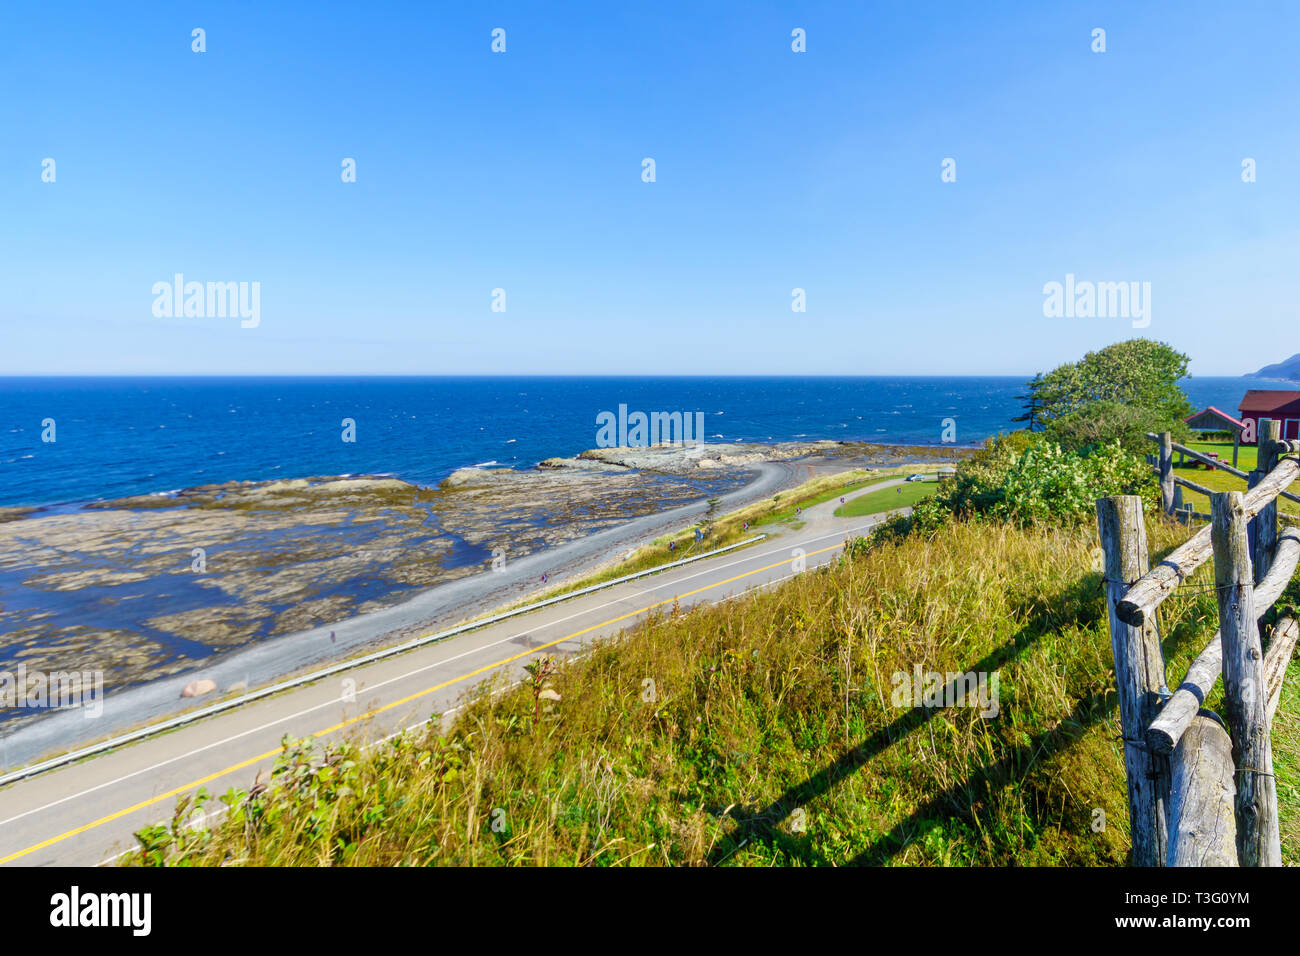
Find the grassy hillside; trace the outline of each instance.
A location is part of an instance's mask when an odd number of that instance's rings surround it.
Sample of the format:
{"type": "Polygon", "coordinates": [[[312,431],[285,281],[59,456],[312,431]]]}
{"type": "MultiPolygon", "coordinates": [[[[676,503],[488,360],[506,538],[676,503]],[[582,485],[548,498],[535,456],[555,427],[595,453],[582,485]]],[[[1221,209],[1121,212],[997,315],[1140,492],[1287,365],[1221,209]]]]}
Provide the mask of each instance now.
{"type": "MultiPolygon", "coordinates": [[[[271,786],[250,799],[240,790],[224,795],[233,811],[206,830],[184,827],[195,807],[181,804],[173,826],[144,830],[135,863],[261,865],[370,864],[1000,865],[1123,864],[1128,847],[1123,771],[1110,652],[1092,530],[958,521],[930,541],[919,535],[855,552],[831,567],[805,573],[768,591],[686,613],[666,613],[535,682],[490,697],[485,691],[453,721],[368,749],[289,742],[271,786]],[[943,709],[895,704],[893,676],[919,666],[930,672],[997,672],[999,713],[986,719],[969,707],[943,709]]],[[[1162,609],[1162,630],[1175,679],[1208,640],[1217,617],[1211,591],[1185,586],[1162,609]]],[[[1300,863],[1295,674],[1274,729],[1285,859],[1300,863]]],[[[1159,521],[1149,529],[1153,548],[1167,551],[1188,531],[1159,521]]]]}

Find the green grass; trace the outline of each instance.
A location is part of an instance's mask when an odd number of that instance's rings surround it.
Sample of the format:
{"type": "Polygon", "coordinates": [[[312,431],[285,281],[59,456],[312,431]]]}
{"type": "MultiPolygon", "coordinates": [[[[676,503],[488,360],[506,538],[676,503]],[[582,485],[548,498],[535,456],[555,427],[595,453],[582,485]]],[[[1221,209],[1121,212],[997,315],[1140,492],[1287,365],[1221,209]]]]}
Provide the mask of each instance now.
{"type": "MultiPolygon", "coordinates": [[[[1185,443],[1187,447],[1204,454],[1216,453],[1225,464],[1232,465],[1233,451],[1233,446],[1231,442],[1220,442],[1198,441],[1193,440],[1185,443]]],[[[1242,471],[1248,472],[1254,469],[1257,463],[1257,446],[1240,445],[1238,449],[1238,460],[1235,467],[1242,471]]],[[[1174,461],[1178,462],[1178,453],[1174,452],[1174,461]]],[[[1197,463],[1198,468],[1202,467],[1197,463]]]]}
{"type": "MultiPolygon", "coordinates": [[[[1093,529],[958,522],[930,542],[915,536],[800,575],[774,588],[683,613],[673,607],[529,686],[482,686],[447,725],[435,718],[423,729],[371,748],[289,741],[268,790],[228,792],[231,813],[202,829],[184,824],[194,806],[183,801],[172,824],[140,832],[141,851],[124,862],[181,865],[846,865],[1123,865],[1128,849],[1126,795],[1110,646],[1093,529]],[[896,703],[893,675],[915,667],[942,672],[984,671],[1000,675],[999,714],[986,720],[970,708],[929,709],[896,703]],[[1105,828],[1093,831],[1098,808],[1105,813],[1105,828]]],[[[1160,622],[1171,685],[1210,638],[1217,620],[1208,564],[1162,605],[1160,622]]],[[[1274,739],[1285,861],[1300,863],[1297,810],[1297,695],[1293,682],[1279,708],[1274,739]]],[[[1157,557],[1184,539],[1189,530],[1157,519],[1147,529],[1157,557]]]]}
{"type": "MultiPolygon", "coordinates": [[[[1178,453],[1174,452],[1175,474],[1215,491],[1247,491],[1247,484],[1243,479],[1219,469],[1207,469],[1202,464],[1188,459],[1182,467],[1178,463],[1178,453]]],[[[1232,443],[1188,442],[1186,446],[1202,453],[1217,452],[1224,463],[1231,464],[1232,443]]],[[[1211,506],[1206,496],[1187,488],[1182,488],[1184,504],[1203,514],[1209,514],[1211,506]]],[[[1240,446],[1237,469],[1246,472],[1254,470],[1257,464],[1257,449],[1253,446],[1240,446]]],[[[1300,518],[1300,504],[1279,498],[1279,511],[1300,518]]]]}
{"type": "Polygon", "coordinates": [[[823,485],[815,491],[799,496],[791,496],[778,503],[776,507],[752,522],[752,527],[776,523],[803,524],[795,508],[807,508],[840,497],[869,485],[920,471],[933,472],[939,467],[934,465],[908,468],[872,471],[868,473],[857,473],[852,481],[823,485]]]}
{"type": "Polygon", "coordinates": [[[861,495],[836,509],[834,513],[836,517],[852,517],[870,515],[911,506],[922,499],[935,493],[938,489],[938,482],[913,482],[861,495]]]}
{"type": "Polygon", "coordinates": [[[1300,861],[1300,665],[1293,661],[1288,670],[1271,732],[1271,739],[1274,755],[1276,782],[1284,864],[1297,865],[1300,861]]]}

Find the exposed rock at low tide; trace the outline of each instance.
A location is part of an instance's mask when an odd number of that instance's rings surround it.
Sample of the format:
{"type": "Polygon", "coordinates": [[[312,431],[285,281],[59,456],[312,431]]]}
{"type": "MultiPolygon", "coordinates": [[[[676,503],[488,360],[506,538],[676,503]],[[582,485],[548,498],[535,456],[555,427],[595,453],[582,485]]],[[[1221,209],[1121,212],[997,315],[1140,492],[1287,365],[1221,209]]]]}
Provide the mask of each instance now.
{"type": "Polygon", "coordinates": [[[38,512],[43,509],[28,507],[22,507],[4,506],[0,508],[0,523],[17,520],[38,512]]]}
{"type": "Polygon", "coordinates": [[[101,669],[108,689],[191,669],[211,654],[337,621],[399,602],[417,590],[488,570],[495,550],[514,559],[657,510],[700,499],[743,482],[743,474],[707,480],[623,472],[532,470],[476,471],[458,486],[427,489],[393,478],[330,478],[212,484],[173,493],[101,501],[77,510],[25,509],[0,525],[0,667],[21,660],[34,669],[101,669]]]}
{"type": "Polygon", "coordinates": [[[892,446],[866,443],[819,440],[810,442],[661,444],[652,446],[587,449],[574,458],[550,458],[540,464],[541,468],[614,471],[639,470],[672,475],[688,475],[751,467],[762,462],[787,461],[804,458],[855,458],[868,465],[901,464],[921,456],[928,458],[944,458],[966,453],[951,446],[927,447],[892,446]]]}
{"type": "Polygon", "coordinates": [[[400,603],[418,590],[488,571],[496,554],[514,560],[633,520],[735,490],[749,481],[754,463],[804,458],[849,459],[853,465],[888,465],[964,454],[953,447],[924,449],[828,442],[794,442],[774,444],[740,443],[593,450],[524,470],[493,468],[461,469],[435,489],[385,477],[339,477],[211,484],[174,492],[96,502],[78,509],[5,509],[0,519],[0,669],[19,662],[44,670],[102,670],[106,691],[195,669],[209,656],[400,603]]]}

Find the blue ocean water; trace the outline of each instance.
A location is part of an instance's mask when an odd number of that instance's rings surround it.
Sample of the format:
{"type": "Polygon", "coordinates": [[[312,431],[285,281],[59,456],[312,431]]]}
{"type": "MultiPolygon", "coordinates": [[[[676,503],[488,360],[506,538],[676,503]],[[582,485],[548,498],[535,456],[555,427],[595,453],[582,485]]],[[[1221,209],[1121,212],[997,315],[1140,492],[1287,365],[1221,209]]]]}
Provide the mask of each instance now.
{"type": "MultiPolygon", "coordinates": [[[[945,417],[956,419],[958,443],[967,444],[1012,427],[1025,379],[1000,377],[720,378],[681,377],[230,378],[0,378],[0,506],[76,502],[165,491],[228,480],[260,480],[330,474],[384,474],[431,486],[459,467],[491,463],[507,467],[528,467],[547,457],[571,455],[596,445],[596,414],[626,405],[630,411],[704,412],[707,441],[862,440],[889,443],[938,444],[945,417]],[[341,438],[346,417],[355,420],[356,442],[346,444],[341,438]],[[42,442],[45,419],[54,420],[55,442],[42,442]]],[[[1254,378],[1197,378],[1183,383],[1194,404],[1234,411],[1246,389],[1287,386],[1254,378]]]]}

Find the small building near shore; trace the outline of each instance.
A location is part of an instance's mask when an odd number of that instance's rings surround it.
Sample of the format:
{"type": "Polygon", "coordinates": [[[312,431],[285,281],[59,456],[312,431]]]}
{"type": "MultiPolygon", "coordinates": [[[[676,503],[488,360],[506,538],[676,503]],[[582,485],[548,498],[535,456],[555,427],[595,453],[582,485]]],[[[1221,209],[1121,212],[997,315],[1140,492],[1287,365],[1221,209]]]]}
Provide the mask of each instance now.
{"type": "Polygon", "coordinates": [[[1239,418],[1243,425],[1242,442],[1252,445],[1256,443],[1260,419],[1275,419],[1281,421],[1281,438],[1286,439],[1300,439],[1300,391],[1292,390],[1251,390],[1247,392],[1239,406],[1239,418]]]}
{"type": "Polygon", "coordinates": [[[1229,415],[1213,406],[1208,407],[1186,418],[1185,422],[1193,431],[1230,432],[1233,436],[1233,451],[1232,466],[1237,467],[1239,446],[1243,439],[1243,433],[1247,427],[1242,421],[1229,415]]]}

